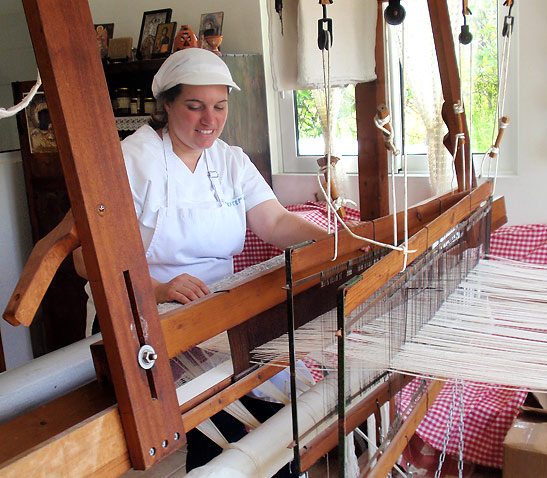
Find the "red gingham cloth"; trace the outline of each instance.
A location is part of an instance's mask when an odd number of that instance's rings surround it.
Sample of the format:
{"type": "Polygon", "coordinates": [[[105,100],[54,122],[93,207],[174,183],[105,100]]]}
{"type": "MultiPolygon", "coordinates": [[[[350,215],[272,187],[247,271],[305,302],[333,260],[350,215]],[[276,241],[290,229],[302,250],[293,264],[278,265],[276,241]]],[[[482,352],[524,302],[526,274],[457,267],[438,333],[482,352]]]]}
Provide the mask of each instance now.
{"type": "MultiPolygon", "coordinates": [[[[465,381],[464,390],[464,431],[463,438],[464,444],[463,455],[465,460],[480,465],[497,468],[503,468],[503,441],[508,431],[527,395],[526,390],[505,390],[498,386],[465,381]]],[[[491,255],[520,261],[538,264],[547,264],[547,225],[534,224],[519,226],[503,226],[491,234],[491,255]]],[[[417,430],[419,437],[435,449],[442,451],[448,423],[453,390],[453,381],[444,386],[435,402],[417,430]]],[[[459,418],[455,415],[447,447],[447,454],[458,455],[459,434],[458,425],[459,418]]],[[[404,410],[417,386],[417,381],[413,381],[400,394],[401,406],[404,410]]],[[[459,407],[453,412],[458,413],[459,407]]]]}
{"type": "Polygon", "coordinates": [[[547,225],[537,224],[532,224],[528,225],[504,226],[491,233],[491,254],[509,259],[530,263],[539,264],[547,264],[547,225]]]}

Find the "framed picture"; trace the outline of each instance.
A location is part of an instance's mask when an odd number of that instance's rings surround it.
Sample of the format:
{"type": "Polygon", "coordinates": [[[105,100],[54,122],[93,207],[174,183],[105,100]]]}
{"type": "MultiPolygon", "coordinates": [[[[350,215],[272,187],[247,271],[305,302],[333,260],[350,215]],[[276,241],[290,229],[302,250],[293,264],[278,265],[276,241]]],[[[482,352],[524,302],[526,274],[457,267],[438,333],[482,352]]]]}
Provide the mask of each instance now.
{"type": "Polygon", "coordinates": [[[176,30],[177,22],[171,22],[169,23],[165,23],[158,25],[157,29],[157,33],[155,38],[153,50],[152,57],[156,58],[163,57],[167,57],[171,52],[175,35],[176,35],[176,30]]]}
{"type": "Polygon", "coordinates": [[[101,57],[103,60],[107,58],[108,54],[108,48],[110,40],[113,38],[114,23],[110,23],[106,24],[94,24],[96,34],[96,38],[101,57]]]}
{"type": "Polygon", "coordinates": [[[150,59],[152,56],[153,49],[158,27],[161,24],[169,23],[171,19],[172,9],[164,9],[144,12],[141,27],[137,49],[137,55],[139,59],[150,59]]]}
{"type": "MultiPolygon", "coordinates": [[[[49,112],[44,93],[39,91],[36,94],[25,111],[26,122],[30,151],[31,154],[40,153],[50,153],[58,151],[49,112]]],[[[29,94],[23,93],[23,98],[29,94]]]]}
{"type": "Polygon", "coordinates": [[[201,48],[209,49],[209,44],[205,41],[205,37],[210,36],[222,36],[223,12],[216,12],[214,13],[210,13],[202,14],[200,23],[199,36],[200,44],[201,48]]]}

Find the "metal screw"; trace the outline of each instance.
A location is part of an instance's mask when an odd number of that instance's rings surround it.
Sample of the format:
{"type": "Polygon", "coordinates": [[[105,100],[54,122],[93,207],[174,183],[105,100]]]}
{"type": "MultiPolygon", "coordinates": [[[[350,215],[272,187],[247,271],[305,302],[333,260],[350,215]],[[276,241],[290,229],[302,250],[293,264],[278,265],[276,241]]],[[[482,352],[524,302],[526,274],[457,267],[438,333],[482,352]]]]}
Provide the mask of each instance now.
{"type": "Polygon", "coordinates": [[[174,437],[175,440],[179,440],[180,438],[180,434],[177,432],[175,432],[174,437]]]}
{"type": "Polygon", "coordinates": [[[166,440],[165,439],[162,443],[162,447],[165,448],[167,448],[168,444],[168,441],[166,440]]]}
{"type": "Polygon", "coordinates": [[[138,360],[139,364],[143,369],[147,370],[153,367],[158,357],[154,349],[149,345],[144,345],[139,349],[138,356],[138,360]]]}
{"type": "Polygon", "coordinates": [[[155,448],[153,446],[151,449],[150,447],[149,454],[152,456],[154,456],[156,452],[155,448]]]}
{"type": "Polygon", "coordinates": [[[98,207],[98,211],[101,213],[104,213],[105,209],[105,206],[102,204],[101,203],[98,207]]]}

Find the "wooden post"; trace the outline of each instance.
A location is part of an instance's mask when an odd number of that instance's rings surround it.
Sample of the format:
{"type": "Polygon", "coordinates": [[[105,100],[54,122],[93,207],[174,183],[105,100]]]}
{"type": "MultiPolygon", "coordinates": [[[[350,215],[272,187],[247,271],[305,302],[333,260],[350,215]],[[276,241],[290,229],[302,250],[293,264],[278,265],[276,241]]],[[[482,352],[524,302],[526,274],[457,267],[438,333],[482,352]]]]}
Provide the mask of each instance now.
{"type": "MultiPolygon", "coordinates": [[[[119,408],[122,423],[133,468],[146,469],[184,443],[184,434],[166,349],[137,222],[103,69],[96,44],[92,19],[87,0],[64,2],[53,0],[23,0],[24,7],[39,69],[42,77],[79,239],[82,245],[84,259],[95,301],[119,408]],[[158,358],[148,370],[140,366],[137,358],[143,344],[152,346],[158,358]]],[[[153,355],[147,355],[148,362],[152,363],[153,355]]]]}
{"type": "Polygon", "coordinates": [[[446,0],[428,0],[429,13],[439,69],[444,100],[442,111],[442,116],[449,130],[443,142],[448,151],[453,155],[456,142],[456,134],[462,134],[466,136],[464,142],[459,142],[455,160],[455,166],[459,191],[467,190],[477,185],[474,170],[471,166],[471,154],[468,130],[464,112],[459,113],[458,109],[461,104],[460,90],[461,91],[459,74],[455,49],[448,9],[446,0]]]}
{"type": "Polygon", "coordinates": [[[376,46],[375,51],[377,80],[370,82],[357,84],[355,93],[358,151],[359,197],[361,220],[372,220],[389,214],[389,196],[387,158],[387,152],[383,145],[382,133],[375,127],[374,120],[377,106],[386,102],[384,63],[383,28],[383,17],[382,2],[378,1],[378,13],[376,29],[376,46]]]}

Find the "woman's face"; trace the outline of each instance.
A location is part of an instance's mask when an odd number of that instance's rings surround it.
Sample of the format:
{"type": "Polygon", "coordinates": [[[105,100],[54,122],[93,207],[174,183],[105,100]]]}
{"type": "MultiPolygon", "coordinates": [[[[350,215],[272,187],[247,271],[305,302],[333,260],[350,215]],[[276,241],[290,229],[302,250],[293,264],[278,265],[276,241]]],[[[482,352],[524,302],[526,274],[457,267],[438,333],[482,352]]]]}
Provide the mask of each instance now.
{"type": "Polygon", "coordinates": [[[213,143],[221,134],[227,118],[228,108],[228,88],[224,85],[210,85],[204,86],[184,85],[180,94],[174,101],[165,105],[165,109],[168,114],[168,124],[173,143],[187,153],[196,152],[200,154],[205,149],[211,147],[213,143]]]}

